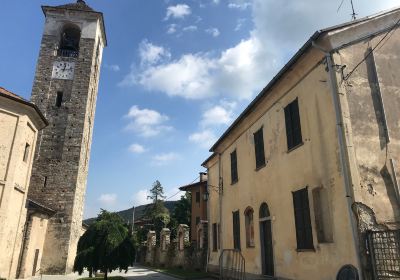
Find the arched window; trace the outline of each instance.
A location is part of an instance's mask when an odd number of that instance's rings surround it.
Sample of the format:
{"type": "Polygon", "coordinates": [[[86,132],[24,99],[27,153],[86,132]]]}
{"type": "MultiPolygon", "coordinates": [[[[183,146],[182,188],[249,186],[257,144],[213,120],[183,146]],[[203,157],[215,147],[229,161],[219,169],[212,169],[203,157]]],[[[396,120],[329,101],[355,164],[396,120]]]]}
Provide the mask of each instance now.
{"type": "Polygon", "coordinates": [[[251,207],[247,207],[245,211],[245,220],[246,238],[246,243],[247,247],[254,247],[254,211],[251,207]]]}
{"type": "Polygon", "coordinates": [[[59,56],[68,57],[78,57],[79,51],[79,44],[81,35],[81,31],[80,30],[76,25],[68,24],[64,26],[60,35],[60,42],[59,46],[58,53],[59,56]]]}
{"type": "Polygon", "coordinates": [[[261,219],[265,218],[263,219],[270,217],[270,212],[267,204],[265,202],[261,204],[259,212],[259,218],[261,219]]]}

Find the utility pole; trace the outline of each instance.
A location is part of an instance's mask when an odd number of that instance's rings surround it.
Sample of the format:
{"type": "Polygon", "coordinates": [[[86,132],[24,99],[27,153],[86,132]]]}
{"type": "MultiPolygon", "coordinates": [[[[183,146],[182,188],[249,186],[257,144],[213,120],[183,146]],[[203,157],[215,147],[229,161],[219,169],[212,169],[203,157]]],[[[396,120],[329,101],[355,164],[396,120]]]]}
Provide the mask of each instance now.
{"type": "Polygon", "coordinates": [[[132,234],[134,229],[135,215],[135,206],[133,206],[132,210],[133,208],[132,217],[132,234]]]}

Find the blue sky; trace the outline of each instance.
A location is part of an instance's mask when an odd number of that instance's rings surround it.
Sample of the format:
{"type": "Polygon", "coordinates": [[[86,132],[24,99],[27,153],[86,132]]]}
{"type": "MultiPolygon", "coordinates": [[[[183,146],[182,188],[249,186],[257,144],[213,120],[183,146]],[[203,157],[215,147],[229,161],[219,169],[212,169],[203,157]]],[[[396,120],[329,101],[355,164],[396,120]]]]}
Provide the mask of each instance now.
{"type": "MultiPolygon", "coordinates": [[[[192,182],[203,169],[199,166],[209,155],[208,150],[217,138],[313,32],[322,28],[350,20],[350,9],[349,0],[345,0],[339,11],[340,0],[321,1],[317,0],[154,0],[150,1],[116,0],[87,0],[87,4],[104,14],[109,46],[104,51],[89,172],[85,210],[85,217],[95,216],[101,208],[112,210],[120,210],[146,202],[146,192],[155,180],[160,180],[170,200],[180,199],[176,187],[192,182]]],[[[40,6],[65,4],[72,1],[56,0],[14,0],[1,2],[0,18],[1,52],[0,85],[28,99],[30,95],[44,21],[40,6]]],[[[353,0],[358,17],[364,16],[394,7],[398,2],[394,0],[353,0]]]]}

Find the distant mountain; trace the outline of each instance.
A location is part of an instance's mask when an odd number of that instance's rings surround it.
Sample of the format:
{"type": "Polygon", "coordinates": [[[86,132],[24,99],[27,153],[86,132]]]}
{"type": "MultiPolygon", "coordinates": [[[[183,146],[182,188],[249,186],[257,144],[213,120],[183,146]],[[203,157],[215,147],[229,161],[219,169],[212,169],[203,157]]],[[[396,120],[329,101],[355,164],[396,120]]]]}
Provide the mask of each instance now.
{"type": "MultiPolygon", "coordinates": [[[[115,213],[119,215],[125,222],[130,224],[132,223],[133,213],[133,208],[128,209],[116,212],[115,213]]],[[[147,205],[143,205],[135,207],[135,221],[141,220],[143,218],[145,209],[149,204],[145,204],[147,205]]],[[[168,210],[171,214],[178,201],[166,201],[165,200],[164,205],[168,210]]],[[[96,218],[90,218],[88,219],[83,220],[83,224],[89,225],[94,222],[96,218]]]]}

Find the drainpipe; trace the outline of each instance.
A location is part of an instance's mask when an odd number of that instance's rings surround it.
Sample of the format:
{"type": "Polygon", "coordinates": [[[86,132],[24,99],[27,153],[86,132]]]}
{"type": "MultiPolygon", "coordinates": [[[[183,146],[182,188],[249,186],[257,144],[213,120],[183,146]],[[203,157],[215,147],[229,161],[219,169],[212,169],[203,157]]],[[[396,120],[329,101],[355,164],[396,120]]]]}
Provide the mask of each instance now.
{"type": "Polygon", "coordinates": [[[334,65],[333,60],[332,53],[325,50],[314,42],[312,42],[313,47],[314,47],[321,51],[325,54],[328,69],[329,77],[329,82],[331,90],[331,93],[335,111],[336,125],[338,136],[339,153],[341,169],[343,174],[343,178],[345,189],[348,213],[349,215],[352,232],[352,236],[356,254],[357,256],[357,265],[360,272],[359,274],[360,280],[363,280],[363,272],[361,264],[361,257],[360,253],[359,244],[358,232],[355,218],[352,209],[352,204],[354,203],[354,199],[352,189],[352,184],[350,172],[350,169],[348,165],[349,161],[347,154],[346,140],[344,132],[342,112],[339,97],[339,92],[338,88],[337,83],[336,73],[333,67],[334,65]]]}
{"type": "MultiPolygon", "coordinates": [[[[207,206],[207,212],[208,230],[208,238],[207,255],[205,271],[208,272],[208,268],[211,251],[210,250],[211,245],[210,242],[212,239],[212,224],[210,218],[210,196],[211,192],[209,182],[209,177],[208,177],[207,178],[206,191],[208,193],[207,198],[207,202],[206,200],[207,206]],[[211,224],[211,228],[210,226],[211,224]]],[[[208,175],[209,173],[209,169],[207,167],[207,177],[208,175]]]]}
{"type": "Polygon", "coordinates": [[[219,182],[218,183],[219,205],[219,227],[220,227],[217,233],[220,251],[221,250],[222,252],[223,248],[223,238],[222,229],[223,231],[222,222],[222,205],[223,201],[222,197],[223,191],[223,187],[222,170],[221,153],[218,153],[218,167],[219,171],[218,178],[219,182]]]}

